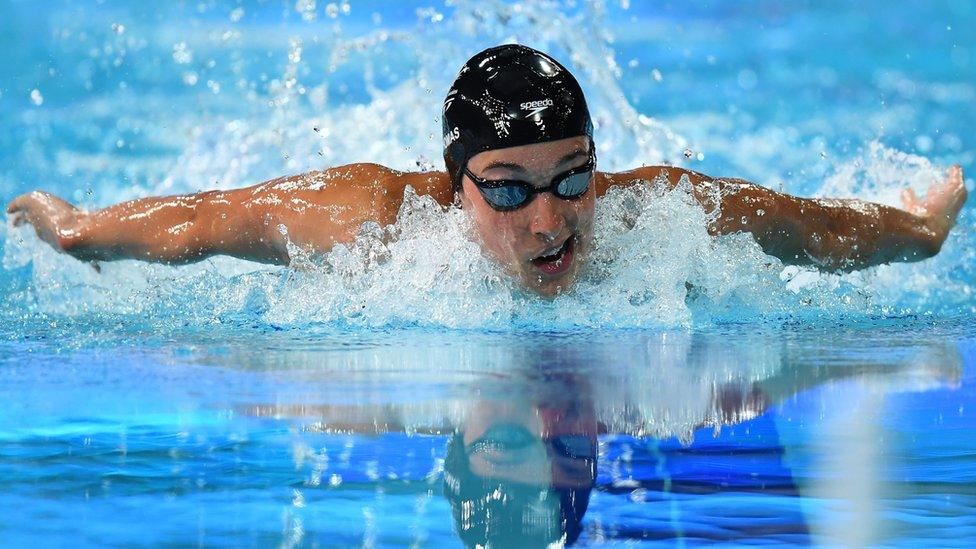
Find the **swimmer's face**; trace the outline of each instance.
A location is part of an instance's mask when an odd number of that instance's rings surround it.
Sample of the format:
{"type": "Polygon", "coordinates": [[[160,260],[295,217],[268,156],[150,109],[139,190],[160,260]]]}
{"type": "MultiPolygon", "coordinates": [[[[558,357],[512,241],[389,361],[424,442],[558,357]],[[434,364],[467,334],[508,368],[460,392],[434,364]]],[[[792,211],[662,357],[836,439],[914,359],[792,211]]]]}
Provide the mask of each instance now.
{"type": "Polygon", "coordinates": [[[597,440],[597,423],[592,401],[573,392],[563,395],[546,395],[543,401],[529,401],[516,391],[506,400],[482,400],[477,402],[464,424],[463,439],[471,471],[483,478],[503,479],[529,485],[543,485],[561,489],[592,488],[594,481],[597,440]]]}
{"type": "MultiPolygon", "coordinates": [[[[585,194],[574,200],[561,199],[549,192],[537,194],[523,207],[510,211],[498,211],[492,208],[469,176],[463,176],[460,196],[463,208],[469,212],[484,248],[527,288],[544,296],[552,297],[567,289],[577,277],[582,263],[592,245],[595,198],[595,181],[591,181],[585,194]]],[[[479,178],[490,180],[515,179],[525,181],[536,187],[548,186],[555,177],[587,163],[590,158],[590,139],[582,136],[557,141],[481,152],[468,161],[468,170],[479,178]]]]}

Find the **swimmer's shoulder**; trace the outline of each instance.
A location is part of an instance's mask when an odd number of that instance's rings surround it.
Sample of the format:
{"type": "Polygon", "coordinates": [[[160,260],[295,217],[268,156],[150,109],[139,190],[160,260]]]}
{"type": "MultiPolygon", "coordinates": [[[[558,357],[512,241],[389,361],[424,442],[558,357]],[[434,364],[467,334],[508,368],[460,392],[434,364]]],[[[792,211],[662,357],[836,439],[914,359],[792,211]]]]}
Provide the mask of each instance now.
{"type": "Polygon", "coordinates": [[[349,239],[364,221],[374,221],[386,226],[394,223],[402,205],[406,188],[410,185],[418,195],[429,195],[442,204],[450,203],[450,185],[448,175],[442,172],[401,172],[378,164],[356,163],[274,179],[254,186],[229,192],[224,199],[230,203],[238,203],[255,219],[277,214],[280,218],[295,217],[289,228],[294,233],[300,226],[310,231],[305,240],[309,242],[320,240],[324,234],[330,239],[327,248],[332,242],[349,239]]]}
{"type": "Polygon", "coordinates": [[[449,175],[445,172],[436,171],[403,172],[376,164],[368,164],[371,170],[376,170],[378,184],[398,205],[402,200],[407,186],[411,187],[415,193],[421,196],[430,196],[438,203],[445,206],[451,204],[453,200],[452,186],[449,175]]]}
{"type": "Polygon", "coordinates": [[[387,200],[392,207],[398,208],[403,198],[406,187],[410,186],[419,195],[429,195],[441,204],[449,204],[453,198],[448,174],[438,171],[416,172],[402,172],[376,163],[354,163],[275,179],[255,187],[265,192],[301,194],[308,198],[328,201],[343,195],[360,198],[369,198],[368,202],[379,204],[387,200]]]}
{"type": "Polygon", "coordinates": [[[711,176],[683,168],[665,165],[657,165],[653,166],[644,166],[622,172],[598,172],[596,180],[596,188],[598,196],[602,196],[612,187],[632,185],[639,182],[648,183],[662,178],[672,185],[677,185],[683,176],[687,176],[692,184],[696,185],[702,182],[712,181],[711,176]]]}

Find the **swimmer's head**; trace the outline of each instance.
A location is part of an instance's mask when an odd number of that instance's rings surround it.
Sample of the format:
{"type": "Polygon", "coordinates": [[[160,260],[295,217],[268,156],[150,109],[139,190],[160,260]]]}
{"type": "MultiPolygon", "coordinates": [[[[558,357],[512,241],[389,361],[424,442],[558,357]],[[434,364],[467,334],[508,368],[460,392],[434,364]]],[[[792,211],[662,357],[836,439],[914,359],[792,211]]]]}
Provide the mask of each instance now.
{"type": "Polygon", "coordinates": [[[569,487],[549,486],[535,482],[492,477],[474,472],[463,434],[457,433],[449,439],[444,465],[444,494],[451,506],[456,532],[466,547],[548,547],[574,544],[581,535],[583,528],[582,521],[588,506],[593,483],[569,487]]]}
{"type": "Polygon", "coordinates": [[[572,283],[591,244],[593,228],[595,157],[589,112],[580,85],[568,70],[552,58],[536,50],[520,45],[503,45],[483,51],[470,59],[463,67],[445,100],[443,116],[446,167],[463,208],[469,211],[485,248],[527,287],[544,295],[555,295],[572,283]]]}
{"type": "Polygon", "coordinates": [[[580,536],[591,493],[596,483],[599,426],[593,399],[593,391],[586,377],[577,375],[575,361],[553,360],[546,350],[532,347],[516,351],[518,359],[506,378],[478,386],[478,397],[468,399],[463,416],[448,444],[443,466],[444,493],[451,506],[457,533],[468,547],[548,547],[573,544],[580,536]]]}

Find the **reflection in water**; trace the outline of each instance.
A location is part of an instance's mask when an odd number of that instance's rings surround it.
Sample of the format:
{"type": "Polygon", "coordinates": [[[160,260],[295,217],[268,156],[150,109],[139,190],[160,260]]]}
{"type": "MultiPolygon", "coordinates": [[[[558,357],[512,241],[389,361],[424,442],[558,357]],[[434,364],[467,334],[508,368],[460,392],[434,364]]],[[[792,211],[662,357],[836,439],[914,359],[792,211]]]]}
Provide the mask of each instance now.
{"type": "Polygon", "coordinates": [[[457,532],[466,545],[504,547],[524,545],[543,546],[559,541],[573,544],[581,533],[582,522],[596,478],[597,426],[591,399],[586,387],[571,375],[550,378],[514,394],[510,400],[482,400],[475,404],[467,421],[449,440],[444,466],[444,492],[451,505],[457,532]]]}
{"type": "MultiPolygon", "coordinates": [[[[653,524],[624,531],[606,523],[617,511],[604,509],[600,521],[584,522],[594,492],[628,495],[631,507],[659,496],[661,505],[680,506],[681,494],[758,493],[812,496],[847,502],[847,515],[857,519],[859,536],[837,535],[843,519],[769,517],[763,534],[814,536],[819,541],[867,544],[885,521],[872,498],[878,493],[881,472],[857,456],[878,456],[878,438],[863,430],[866,414],[840,414],[832,408],[851,404],[850,396],[865,392],[873,396],[864,402],[877,407],[885,394],[957,384],[961,370],[960,356],[952,349],[886,343],[887,351],[859,354],[870,358],[850,360],[872,344],[856,337],[824,347],[761,335],[732,338],[718,334],[660,333],[566,337],[554,342],[543,337],[459,336],[453,341],[416,339],[409,347],[351,343],[346,351],[324,355],[312,352],[279,353],[273,366],[265,356],[238,353],[206,359],[256,369],[273,368],[275,379],[299,382],[300,392],[281,391],[276,403],[245,406],[249,415],[299,418],[304,433],[440,433],[448,435],[441,474],[456,533],[467,546],[541,546],[574,543],[589,527],[589,537],[703,537],[707,539],[735,539],[739,528],[748,535],[750,516],[724,529],[683,529],[675,524],[653,524]],[[716,444],[710,448],[692,435],[704,425],[716,432],[763,414],[771,407],[809,389],[826,386],[837,402],[823,402],[820,421],[841,432],[861,425],[861,436],[843,439],[845,459],[813,458],[804,478],[794,480],[788,466],[809,442],[780,439],[775,423],[767,421],[772,439],[755,448],[716,444]],[[708,468],[708,460],[727,459],[734,469],[721,478],[703,476],[672,481],[662,451],[690,467],[708,468]],[[779,481],[750,479],[770,466],[779,471],[779,481]],[[680,438],[673,451],[661,449],[672,436],[680,438]],[[837,489],[837,475],[858,481],[837,489]]],[[[833,433],[819,433],[829,442],[833,433]]]]}

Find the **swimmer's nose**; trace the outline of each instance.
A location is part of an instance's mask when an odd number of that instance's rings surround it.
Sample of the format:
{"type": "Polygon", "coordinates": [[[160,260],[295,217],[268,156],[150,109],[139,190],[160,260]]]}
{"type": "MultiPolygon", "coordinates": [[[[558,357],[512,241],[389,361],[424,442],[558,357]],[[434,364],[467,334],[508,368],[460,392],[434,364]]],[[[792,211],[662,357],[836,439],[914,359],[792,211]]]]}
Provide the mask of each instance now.
{"type": "Polygon", "coordinates": [[[552,242],[563,233],[566,223],[565,219],[559,210],[556,203],[556,198],[549,193],[540,193],[528,206],[531,210],[531,217],[530,228],[531,232],[545,242],[552,242]]]}

